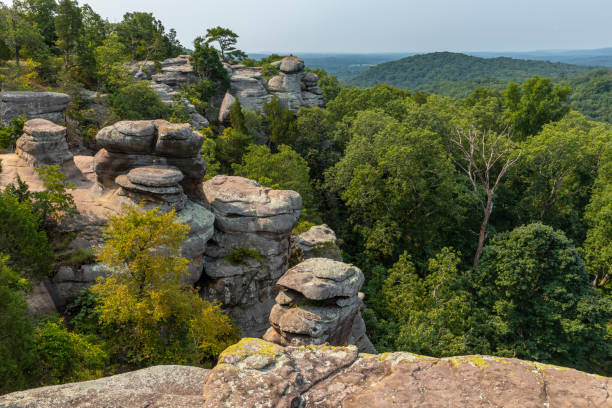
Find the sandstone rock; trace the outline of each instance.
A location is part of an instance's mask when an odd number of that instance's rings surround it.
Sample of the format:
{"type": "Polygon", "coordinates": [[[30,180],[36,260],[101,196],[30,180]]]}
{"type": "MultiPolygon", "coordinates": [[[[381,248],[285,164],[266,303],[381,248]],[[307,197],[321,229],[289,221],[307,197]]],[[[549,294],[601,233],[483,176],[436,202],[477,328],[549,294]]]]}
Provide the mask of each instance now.
{"type": "Polygon", "coordinates": [[[278,281],[278,285],[294,290],[302,294],[307,298],[313,300],[326,300],[338,297],[349,297],[356,296],[364,281],[363,273],[355,266],[325,258],[311,258],[295,266],[286,272],[278,281]]]}
{"type": "Polygon", "coordinates": [[[57,123],[63,122],[64,118],[64,113],[71,98],[67,94],[52,92],[11,91],[10,91],[0,92],[0,112],[4,112],[0,119],[0,123],[8,124],[12,119],[24,114],[29,119],[39,118],[48,120],[57,123]]]}
{"type": "Polygon", "coordinates": [[[16,154],[23,160],[31,166],[36,167],[41,167],[45,165],[61,164],[73,158],[65,138],[66,128],[44,119],[31,119],[24,124],[24,134],[16,141],[16,154]]]}
{"type": "Polygon", "coordinates": [[[115,408],[138,407],[160,408],[167,407],[201,408],[204,403],[202,388],[208,370],[196,367],[166,365],[168,366],[155,366],[136,371],[126,373],[91,381],[51,386],[22,391],[0,396],[0,407],[57,408],[77,408],[94,407],[115,408]]]}
{"type": "Polygon", "coordinates": [[[221,104],[220,110],[219,111],[218,120],[223,123],[224,122],[228,122],[231,109],[235,101],[235,97],[233,96],[228,92],[226,92],[226,93],[221,104]]]}
{"type": "Polygon", "coordinates": [[[304,68],[304,64],[303,60],[297,57],[293,56],[284,57],[281,61],[279,68],[281,72],[286,73],[296,73],[302,71],[304,68]]]}
{"type": "Polygon", "coordinates": [[[302,259],[319,258],[327,258],[338,261],[342,261],[342,256],[340,250],[337,245],[337,239],[334,231],[324,224],[311,227],[309,230],[301,234],[292,235],[291,242],[292,250],[296,251],[298,256],[302,259]]]}
{"type": "Polygon", "coordinates": [[[610,407],[608,390],[612,379],[565,368],[515,359],[484,356],[468,356],[437,359],[404,352],[376,355],[358,354],[355,347],[312,346],[308,347],[283,347],[257,339],[242,339],[239,343],[229,348],[221,354],[218,365],[207,374],[204,388],[205,408],[271,407],[278,408],[309,407],[333,408],[392,407],[452,407],[462,408],[485,407],[610,407]]]}
{"type": "Polygon", "coordinates": [[[270,92],[274,93],[278,92],[285,93],[292,93],[298,95],[301,93],[301,86],[300,79],[299,75],[289,75],[282,73],[278,75],[271,78],[268,82],[268,88],[270,92]]]}
{"type": "Polygon", "coordinates": [[[130,182],[146,186],[159,187],[167,187],[176,185],[183,180],[184,176],[177,168],[164,166],[150,166],[148,167],[143,167],[132,169],[127,175],[130,182]]]}
{"type": "Polygon", "coordinates": [[[166,121],[158,120],[156,123],[158,134],[157,142],[155,146],[155,154],[170,157],[184,157],[191,158],[199,154],[204,139],[202,135],[192,129],[188,123],[180,124],[170,123],[166,121]]]}
{"type": "Polygon", "coordinates": [[[153,148],[155,141],[155,134],[156,130],[153,122],[149,120],[141,121],[121,121],[104,128],[97,134],[96,139],[97,143],[109,152],[118,153],[145,154],[149,154],[153,152],[153,148]]]}
{"type": "Polygon", "coordinates": [[[217,176],[202,184],[202,196],[215,216],[215,234],[209,242],[206,251],[205,273],[207,278],[206,287],[202,286],[201,296],[207,300],[219,299],[230,313],[246,335],[262,336],[268,326],[268,316],[277,292],[275,281],[287,270],[289,255],[289,235],[299,216],[301,205],[301,198],[296,192],[275,190],[263,187],[253,181],[241,177],[217,176]]]}

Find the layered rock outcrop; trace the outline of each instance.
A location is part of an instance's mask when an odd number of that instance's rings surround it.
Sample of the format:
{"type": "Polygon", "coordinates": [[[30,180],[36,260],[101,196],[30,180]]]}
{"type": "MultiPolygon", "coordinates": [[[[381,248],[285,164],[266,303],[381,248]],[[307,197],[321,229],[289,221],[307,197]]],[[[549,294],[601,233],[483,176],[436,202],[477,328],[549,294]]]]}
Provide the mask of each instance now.
{"type": "Polygon", "coordinates": [[[334,346],[345,346],[354,341],[361,341],[362,351],[377,352],[365,336],[365,326],[359,312],[363,304],[358,292],[364,281],[363,273],[355,266],[325,258],[311,258],[291,268],[278,280],[279,292],[269,317],[271,326],[264,335],[264,339],[285,346],[295,346],[328,344],[334,346]]]}
{"type": "Polygon", "coordinates": [[[202,388],[208,370],[196,367],[169,365],[165,366],[155,366],[136,371],[126,373],[91,381],[51,386],[22,391],[0,396],[0,407],[59,408],[83,408],[87,407],[124,408],[130,407],[135,408],[160,408],[164,407],[201,408],[204,403],[202,388]]]}
{"type": "Polygon", "coordinates": [[[24,125],[24,134],[17,140],[15,153],[26,163],[34,167],[41,167],[45,165],[52,165],[56,164],[60,165],[67,161],[72,160],[73,156],[69,149],[66,139],[66,128],[44,119],[33,119],[27,121],[24,125]]]}
{"type": "Polygon", "coordinates": [[[159,165],[176,167],[183,173],[184,177],[181,183],[185,188],[193,190],[203,179],[206,169],[205,162],[199,154],[203,139],[202,135],[192,129],[189,124],[175,124],[160,120],[148,121],[121,121],[100,130],[96,137],[97,143],[102,147],[95,156],[94,170],[99,182],[106,185],[113,184],[117,176],[124,174],[137,167],[142,167],[159,165]]]}
{"type": "Polygon", "coordinates": [[[328,408],[447,407],[467,408],[482,407],[551,407],[565,408],[612,407],[609,391],[612,379],[565,368],[515,359],[484,356],[468,356],[437,359],[404,352],[375,355],[359,354],[355,347],[310,346],[306,347],[283,347],[257,339],[242,339],[240,343],[230,347],[221,354],[218,365],[208,373],[204,388],[205,408],[233,408],[246,407],[279,408],[312,407],[328,408]]]}
{"type": "Polygon", "coordinates": [[[56,123],[64,122],[64,111],[67,109],[70,98],[67,94],[52,92],[12,91],[0,92],[0,124],[7,124],[14,118],[24,114],[29,119],[39,118],[48,120],[56,123]]]}
{"type": "Polygon", "coordinates": [[[300,234],[296,234],[292,235],[291,240],[292,251],[297,259],[303,260],[313,258],[327,258],[338,261],[342,261],[341,251],[337,245],[337,239],[334,231],[325,224],[313,226],[307,231],[300,234]]]}
{"type": "Polygon", "coordinates": [[[201,282],[202,297],[209,300],[220,299],[243,331],[243,335],[262,336],[268,326],[268,317],[276,295],[276,280],[284,274],[288,267],[290,233],[299,218],[301,207],[301,197],[295,191],[272,190],[246,178],[230,176],[216,176],[204,183],[202,187],[204,199],[215,216],[215,232],[206,249],[205,282],[201,282]]]}
{"type": "Polygon", "coordinates": [[[243,65],[231,65],[231,85],[223,100],[219,113],[219,121],[226,122],[229,118],[229,113],[236,98],[240,100],[242,107],[255,111],[261,111],[264,104],[270,101],[272,96],[276,96],[283,105],[295,113],[302,107],[321,106],[325,105],[321,90],[318,86],[318,77],[313,72],[305,72],[304,61],[293,55],[271,64],[279,71],[279,74],[269,79],[263,78],[262,67],[247,67],[243,65]]]}

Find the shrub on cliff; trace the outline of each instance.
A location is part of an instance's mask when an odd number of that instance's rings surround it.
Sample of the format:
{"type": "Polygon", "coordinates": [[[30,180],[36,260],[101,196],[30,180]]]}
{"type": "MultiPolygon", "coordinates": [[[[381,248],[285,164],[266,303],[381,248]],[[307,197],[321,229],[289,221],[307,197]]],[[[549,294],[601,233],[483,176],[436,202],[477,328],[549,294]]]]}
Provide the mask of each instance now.
{"type": "Polygon", "coordinates": [[[214,361],[219,353],[239,338],[237,329],[217,305],[203,300],[199,297],[197,290],[181,283],[181,279],[187,272],[188,261],[180,255],[180,245],[184,242],[189,227],[176,221],[174,212],[164,214],[155,209],[147,211],[132,207],[125,207],[123,214],[112,217],[105,233],[106,242],[98,253],[98,260],[114,272],[99,280],[91,289],[99,302],[96,310],[113,359],[134,366],[145,366],[155,364],[181,364],[206,365],[214,361]]]}
{"type": "Polygon", "coordinates": [[[121,120],[138,120],[168,118],[171,116],[171,108],[162,102],[159,97],[150,87],[146,81],[140,81],[123,87],[108,96],[108,104],[121,120]]]}

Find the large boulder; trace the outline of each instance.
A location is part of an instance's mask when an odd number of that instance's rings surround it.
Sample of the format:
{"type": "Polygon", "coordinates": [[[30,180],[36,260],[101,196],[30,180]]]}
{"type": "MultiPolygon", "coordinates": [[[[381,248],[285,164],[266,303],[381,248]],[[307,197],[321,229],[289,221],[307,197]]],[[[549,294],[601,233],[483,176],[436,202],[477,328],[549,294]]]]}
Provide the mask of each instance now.
{"type": "Polygon", "coordinates": [[[358,326],[363,323],[359,313],[362,306],[359,290],[364,281],[363,273],[355,266],[325,258],[310,258],[288,270],[277,282],[280,290],[275,299],[276,303],[272,309],[269,318],[271,326],[265,334],[264,339],[282,345],[299,346],[313,344],[329,344],[335,346],[346,346],[352,341],[361,343],[362,351],[376,352],[365,338],[365,326],[358,326]]]}
{"type": "Polygon", "coordinates": [[[202,393],[202,385],[209,370],[195,367],[168,365],[166,366],[156,366],[90,381],[51,386],[22,391],[0,396],[0,407],[59,408],[83,408],[87,407],[124,408],[128,407],[141,408],[147,407],[152,408],[172,407],[191,408],[201,408],[205,402],[202,393]]]}
{"type": "Polygon", "coordinates": [[[31,119],[26,122],[24,126],[24,134],[16,141],[16,154],[23,160],[31,166],[36,167],[41,167],[44,165],[64,164],[62,163],[72,160],[73,156],[69,149],[66,139],[66,128],[44,119],[31,119]]]}
{"type": "Polygon", "coordinates": [[[176,124],[161,120],[147,120],[145,121],[122,121],[102,129],[97,133],[96,140],[102,147],[96,154],[94,162],[94,168],[98,181],[105,185],[113,185],[118,176],[126,174],[134,168],[150,166],[175,166],[185,175],[181,185],[190,191],[202,182],[206,169],[205,162],[199,153],[204,139],[201,134],[193,130],[189,124],[176,124]]]}
{"type": "Polygon", "coordinates": [[[437,359],[404,352],[375,355],[358,353],[355,347],[310,346],[306,347],[283,347],[257,339],[244,339],[222,353],[217,366],[208,373],[204,389],[205,408],[236,408],[243,407],[282,408],[305,407],[335,408],[440,407],[472,408],[477,407],[540,407],[578,408],[611,406],[609,394],[612,379],[593,375],[571,369],[515,359],[484,356],[466,356],[437,359]]]}
{"type": "Polygon", "coordinates": [[[52,92],[12,91],[0,92],[0,123],[8,124],[12,119],[24,114],[29,119],[39,118],[48,120],[56,123],[60,123],[64,121],[64,111],[67,109],[70,98],[67,94],[52,92]]]}
{"type": "Polygon", "coordinates": [[[327,258],[338,261],[342,261],[342,256],[340,250],[337,245],[337,239],[334,231],[326,225],[315,225],[307,231],[300,234],[292,234],[291,241],[292,250],[297,258],[301,260],[313,258],[327,258]]]}
{"type": "Polygon", "coordinates": [[[202,285],[201,295],[207,300],[219,300],[230,312],[245,335],[261,336],[269,326],[268,317],[277,292],[276,281],[288,269],[290,232],[298,220],[301,207],[301,199],[298,193],[291,191],[275,190],[263,187],[254,181],[242,177],[216,176],[202,184],[202,194],[203,198],[215,216],[215,233],[207,246],[205,267],[206,285],[202,285]]]}

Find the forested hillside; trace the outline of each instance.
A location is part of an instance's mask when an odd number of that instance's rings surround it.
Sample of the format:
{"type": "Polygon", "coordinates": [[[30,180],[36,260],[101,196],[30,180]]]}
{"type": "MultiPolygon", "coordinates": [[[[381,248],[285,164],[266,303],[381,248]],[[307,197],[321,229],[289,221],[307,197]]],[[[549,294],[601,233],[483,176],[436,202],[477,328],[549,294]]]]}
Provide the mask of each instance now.
{"type": "Polygon", "coordinates": [[[592,68],[566,64],[524,60],[500,57],[487,59],[469,56],[464,54],[445,52],[438,52],[408,57],[378,65],[347,81],[351,85],[366,87],[384,83],[398,87],[416,90],[428,90],[427,86],[441,82],[457,82],[479,80],[490,80],[519,81],[536,75],[559,79],[588,72],[592,68]]]}

